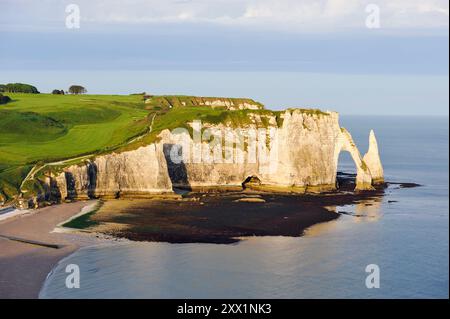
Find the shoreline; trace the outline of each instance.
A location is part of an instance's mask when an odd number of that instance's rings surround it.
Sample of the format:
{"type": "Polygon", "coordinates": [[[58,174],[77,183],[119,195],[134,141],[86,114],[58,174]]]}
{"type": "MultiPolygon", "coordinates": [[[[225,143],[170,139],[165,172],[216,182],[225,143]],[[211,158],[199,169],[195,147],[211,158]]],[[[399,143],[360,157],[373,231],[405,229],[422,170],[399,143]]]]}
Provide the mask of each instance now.
{"type": "Polygon", "coordinates": [[[103,238],[98,238],[92,234],[72,233],[59,233],[53,231],[58,224],[80,213],[84,208],[96,203],[96,201],[82,201],[78,202],[67,203],[45,207],[34,211],[30,214],[16,215],[0,222],[0,299],[19,299],[38,298],[41,289],[48,275],[61,260],[69,256],[80,248],[113,241],[103,238]]]}
{"type": "MultiPolygon", "coordinates": [[[[329,208],[344,205],[364,204],[364,201],[384,197],[384,188],[375,191],[359,193],[347,192],[331,194],[303,196],[283,196],[271,194],[259,194],[245,192],[222,194],[190,194],[183,203],[182,211],[187,212],[185,216],[172,209],[182,201],[165,202],[162,206],[160,201],[151,201],[156,209],[141,210],[145,205],[136,211],[144,214],[138,214],[135,223],[144,223],[150,220],[159,226],[174,225],[179,233],[175,233],[164,227],[158,230],[155,237],[137,233],[100,231],[96,228],[84,229],[62,227],[72,221],[99,208],[99,200],[78,201],[49,206],[35,210],[0,221],[0,298],[38,298],[48,276],[60,262],[82,248],[102,244],[114,244],[124,241],[156,241],[172,243],[205,243],[226,244],[235,243],[246,237],[261,236],[279,236],[298,237],[303,236],[305,231],[313,226],[336,219],[345,212],[329,210],[329,208]],[[184,232],[179,221],[189,219],[188,228],[197,232],[184,232]],[[284,212],[295,210],[291,215],[284,212]],[[248,198],[259,200],[247,202],[248,198]],[[235,201],[240,198],[247,201],[235,201]]],[[[126,200],[114,200],[105,202],[121,206],[126,200]]],[[[135,199],[133,203],[145,203],[145,200],[135,199]]],[[[115,215],[124,218],[118,214],[115,209],[115,215]]],[[[385,187],[390,187],[388,182],[385,187]]]]}
{"type": "Polygon", "coordinates": [[[306,229],[314,225],[336,219],[345,213],[329,208],[348,205],[369,206],[375,200],[380,201],[390,184],[385,182],[372,191],[354,191],[355,186],[352,174],[345,174],[340,177],[341,190],[337,192],[304,195],[271,193],[245,189],[233,192],[209,192],[205,193],[191,192],[184,194],[182,199],[176,200],[144,199],[122,199],[106,201],[92,214],[72,219],[71,223],[65,225],[75,230],[105,235],[109,237],[137,241],[180,243],[197,243],[230,244],[239,242],[241,237],[262,236],[278,236],[301,237],[306,229]]]}

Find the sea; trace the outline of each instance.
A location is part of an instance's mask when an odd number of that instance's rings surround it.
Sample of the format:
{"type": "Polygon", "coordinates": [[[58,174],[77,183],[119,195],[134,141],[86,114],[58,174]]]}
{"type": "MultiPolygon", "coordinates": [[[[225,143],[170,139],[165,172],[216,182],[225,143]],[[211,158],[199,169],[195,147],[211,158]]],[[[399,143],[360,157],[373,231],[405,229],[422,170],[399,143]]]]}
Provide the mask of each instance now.
{"type": "MultiPolygon", "coordinates": [[[[387,182],[418,183],[421,187],[401,188],[395,184],[391,184],[382,200],[361,208],[356,205],[336,208],[351,214],[341,214],[338,219],[310,227],[302,237],[248,237],[235,244],[173,244],[161,242],[126,242],[82,248],[61,261],[48,276],[40,293],[40,298],[423,298],[449,298],[449,117],[379,116],[340,116],[341,125],[349,130],[362,154],[367,149],[369,129],[375,129],[387,182]],[[79,270],[79,286],[74,287],[73,282],[74,269],[79,270]]],[[[349,155],[342,153],[338,170],[355,174],[355,167],[349,155]]]]}

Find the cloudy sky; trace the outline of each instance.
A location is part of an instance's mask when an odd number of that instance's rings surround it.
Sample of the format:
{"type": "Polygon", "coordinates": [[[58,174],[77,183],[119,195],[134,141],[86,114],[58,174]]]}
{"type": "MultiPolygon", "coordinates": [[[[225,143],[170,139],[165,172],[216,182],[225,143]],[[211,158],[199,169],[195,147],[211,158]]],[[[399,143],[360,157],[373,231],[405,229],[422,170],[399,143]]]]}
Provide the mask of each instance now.
{"type": "Polygon", "coordinates": [[[289,104],[313,105],[334,108],[350,113],[371,113],[375,107],[382,113],[402,113],[407,110],[414,114],[422,112],[427,102],[427,112],[434,114],[448,114],[448,38],[449,4],[447,0],[371,0],[148,0],[110,1],[88,0],[54,1],[0,0],[0,32],[1,36],[0,49],[0,82],[33,81],[43,92],[78,81],[89,84],[88,91],[95,93],[127,93],[144,90],[159,93],[169,93],[215,95],[249,95],[270,105],[289,104]],[[65,10],[69,4],[76,4],[80,11],[80,28],[66,28],[66,18],[72,13],[65,10]],[[368,28],[366,22],[375,16],[379,12],[379,28],[368,28]]]}
{"type": "Polygon", "coordinates": [[[377,1],[369,0],[171,0],[106,0],[88,0],[66,1],[44,0],[39,1],[21,0],[1,0],[3,12],[2,27],[57,30],[64,18],[64,8],[72,2],[80,7],[83,21],[87,24],[127,24],[131,25],[170,24],[202,24],[262,30],[277,30],[306,33],[317,32],[346,32],[350,28],[359,29],[364,26],[367,5],[376,4],[382,12],[382,25],[392,30],[410,28],[447,28],[449,11],[447,0],[381,0],[377,1]]]}

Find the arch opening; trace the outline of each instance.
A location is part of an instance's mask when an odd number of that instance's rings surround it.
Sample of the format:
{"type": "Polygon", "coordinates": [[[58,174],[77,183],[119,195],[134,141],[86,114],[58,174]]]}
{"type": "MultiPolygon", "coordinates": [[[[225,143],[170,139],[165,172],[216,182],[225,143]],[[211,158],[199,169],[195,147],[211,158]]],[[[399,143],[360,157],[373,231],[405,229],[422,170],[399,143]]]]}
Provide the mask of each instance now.
{"type": "Polygon", "coordinates": [[[356,164],[351,155],[349,151],[341,151],[338,156],[336,178],[336,189],[343,191],[353,191],[356,187],[357,168],[356,164]]]}
{"type": "Polygon", "coordinates": [[[349,132],[345,128],[341,128],[342,138],[341,142],[342,142],[338,156],[339,157],[340,153],[343,151],[350,153],[352,159],[356,167],[355,190],[361,191],[362,190],[373,190],[372,181],[372,177],[369,169],[367,165],[364,161],[349,132]]]}
{"type": "Polygon", "coordinates": [[[256,188],[261,185],[261,181],[259,177],[255,175],[249,175],[242,183],[242,187],[244,190],[247,189],[252,189],[256,188]]]}

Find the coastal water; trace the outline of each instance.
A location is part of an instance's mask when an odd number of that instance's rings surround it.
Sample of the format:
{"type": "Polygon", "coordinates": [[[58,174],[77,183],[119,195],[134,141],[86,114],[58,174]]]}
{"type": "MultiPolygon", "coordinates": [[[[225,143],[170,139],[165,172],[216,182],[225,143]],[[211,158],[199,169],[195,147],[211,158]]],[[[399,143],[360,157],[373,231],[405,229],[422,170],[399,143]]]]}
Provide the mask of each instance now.
{"type": "MultiPolygon", "coordinates": [[[[448,117],[356,117],[341,117],[341,125],[349,129],[362,152],[367,149],[369,128],[373,128],[377,134],[386,180],[390,182],[411,182],[421,184],[421,187],[402,189],[392,185],[381,200],[368,206],[340,207],[338,211],[354,212],[351,216],[342,214],[337,220],[313,226],[301,237],[252,237],[231,245],[196,244],[142,243],[133,242],[84,248],[60,262],[48,277],[40,294],[41,298],[449,298],[449,292],[449,134],[448,117]],[[365,270],[368,264],[377,264],[380,270],[380,288],[367,289],[365,282],[367,274],[365,270]],[[65,271],[68,264],[77,264],[80,269],[80,288],[68,289],[65,284],[68,275],[65,271]]],[[[355,169],[349,156],[342,154],[339,169],[353,174],[355,169]]]]}

